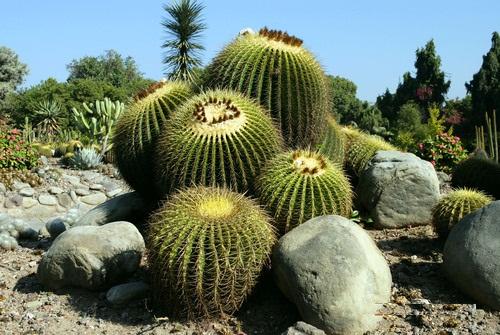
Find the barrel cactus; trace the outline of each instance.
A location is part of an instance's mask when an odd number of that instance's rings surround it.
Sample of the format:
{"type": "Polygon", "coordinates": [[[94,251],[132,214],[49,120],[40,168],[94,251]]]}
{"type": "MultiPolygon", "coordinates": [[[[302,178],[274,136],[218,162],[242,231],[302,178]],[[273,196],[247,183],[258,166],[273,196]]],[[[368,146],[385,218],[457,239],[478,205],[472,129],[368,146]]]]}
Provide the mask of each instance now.
{"type": "Polygon", "coordinates": [[[442,197],[433,210],[433,223],[435,230],[441,238],[446,238],[452,227],[466,215],[480,208],[485,206],[491,202],[492,198],[477,190],[463,188],[461,189],[457,189],[442,197]]]}
{"type": "Polygon", "coordinates": [[[353,196],[350,183],[339,165],[335,164],[319,153],[307,150],[295,150],[278,155],[267,164],[259,178],[258,187],[258,192],[261,203],[274,215],[278,229],[281,233],[285,233],[311,218],[320,215],[335,214],[347,217],[351,214],[353,196]]]}
{"type": "Polygon", "coordinates": [[[194,187],[177,192],[151,217],[147,240],[148,257],[156,299],[158,303],[170,309],[173,314],[187,318],[214,317],[235,313],[254,286],[261,271],[268,263],[271,249],[276,240],[275,232],[266,213],[252,200],[240,194],[222,188],[202,187],[194,187]]]}
{"type": "Polygon", "coordinates": [[[165,124],[158,141],[156,156],[160,193],[166,194],[180,187],[196,184],[208,186],[226,186],[240,192],[253,191],[255,179],[264,163],[282,148],[282,140],[271,119],[260,106],[241,94],[225,90],[214,90],[197,95],[191,98],[173,114],[169,122],[165,124]]]}
{"type": "Polygon", "coordinates": [[[469,158],[456,166],[452,174],[452,187],[465,187],[478,189],[492,196],[498,200],[500,199],[500,164],[492,160],[483,158],[469,158]]]}
{"type": "Polygon", "coordinates": [[[343,126],[342,131],[346,137],[345,162],[348,168],[353,171],[356,176],[359,176],[366,167],[368,163],[378,151],[385,150],[383,151],[398,150],[397,148],[385,141],[380,137],[367,134],[353,128],[343,126]]]}
{"type": "Polygon", "coordinates": [[[319,146],[319,152],[324,155],[328,158],[333,162],[342,165],[344,164],[345,148],[345,136],[337,122],[332,116],[327,116],[327,130],[324,136],[323,140],[319,146]]]}
{"type": "Polygon", "coordinates": [[[265,108],[271,112],[272,117],[279,121],[282,133],[287,145],[293,147],[306,146],[317,143],[322,139],[322,134],[324,130],[326,113],[330,110],[330,104],[328,87],[323,69],[312,54],[302,46],[301,40],[284,32],[263,28],[258,34],[248,33],[240,35],[219,53],[207,70],[206,77],[206,87],[223,87],[237,90],[258,100],[265,108]]]}
{"type": "Polygon", "coordinates": [[[173,110],[185,101],[192,94],[189,85],[182,82],[159,82],[137,95],[132,103],[121,116],[117,123],[113,140],[113,151],[114,161],[123,177],[131,187],[147,197],[153,197],[152,190],[154,186],[153,167],[153,161],[154,147],[158,136],[165,121],[169,117],[173,110]]]}

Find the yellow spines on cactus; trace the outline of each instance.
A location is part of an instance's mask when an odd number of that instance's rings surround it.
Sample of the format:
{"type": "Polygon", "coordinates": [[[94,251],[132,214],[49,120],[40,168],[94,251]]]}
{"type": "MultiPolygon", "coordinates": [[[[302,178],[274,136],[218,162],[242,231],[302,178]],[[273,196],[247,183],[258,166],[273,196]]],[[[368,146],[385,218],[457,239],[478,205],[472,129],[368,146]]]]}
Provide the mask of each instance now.
{"type": "Polygon", "coordinates": [[[323,154],[333,162],[342,165],[344,164],[345,154],[345,143],[346,141],[345,134],[342,132],[341,127],[332,116],[327,116],[327,129],[325,133],[324,137],[319,147],[319,152],[323,154]]]}
{"type": "Polygon", "coordinates": [[[240,194],[221,188],[195,187],[177,192],[151,217],[149,230],[146,239],[150,269],[157,302],[171,310],[173,314],[191,319],[203,317],[217,317],[236,312],[254,286],[261,271],[268,264],[272,246],[276,242],[275,232],[266,213],[252,200],[240,194]]]}

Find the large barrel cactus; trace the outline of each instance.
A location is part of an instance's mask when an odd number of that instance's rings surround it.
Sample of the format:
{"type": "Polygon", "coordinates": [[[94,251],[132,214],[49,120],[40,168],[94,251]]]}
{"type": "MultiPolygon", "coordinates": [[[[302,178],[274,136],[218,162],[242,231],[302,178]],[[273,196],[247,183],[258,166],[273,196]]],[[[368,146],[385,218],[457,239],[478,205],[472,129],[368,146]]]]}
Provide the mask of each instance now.
{"type": "Polygon", "coordinates": [[[211,317],[235,313],[253,287],[263,267],[267,265],[272,247],[276,240],[275,232],[266,213],[252,200],[240,194],[220,188],[194,187],[175,194],[151,218],[147,241],[148,259],[152,276],[152,282],[155,289],[155,296],[160,304],[168,308],[174,314],[188,318],[211,317]]]}
{"type": "Polygon", "coordinates": [[[280,154],[268,162],[259,178],[258,187],[258,192],[261,204],[273,214],[280,232],[285,233],[307,220],[320,215],[335,214],[348,217],[351,213],[352,207],[352,193],[351,186],[340,165],[333,163],[321,154],[307,150],[297,150],[280,154]]]}
{"type": "Polygon", "coordinates": [[[492,196],[498,200],[500,199],[500,164],[490,159],[473,157],[462,162],[457,165],[452,174],[452,187],[465,187],[478,189],[492,196]]]}
{"type": "Polygon", "coordinates": [[[192,95],[190,87],[182,82],[159,82],[137,95],[135,101],[127,108],[118,121],[113,141],[114,158],[121,174],[130,186],[145,196],[150,197],[154,196],[153,156],[155,144],[163,124],[175,109],[192,95]]]}
{"type": "Polygon", "coordinates": [[[344,164],[345,150],[345,141],[346,143],[345,135],[342,131],[341,127],[332,116],[327,116],[327,130],[321,143],[319,146],[319,152],[324,155],[328,158],[333,162],[342,165],[344,164]]]}
{"type": "Polygon", "coordinates": [[[237,37],[234,41],[224,48],[207,69],[206,78],[206,87],[222,87],[235,89],[258,100],[271,114],[279,122],[283,136],[287,145],[293,147],[313,145],[321,141],[324,129],[326,113],[330,110],[330,104],[328,87],[323,69],[311,53],[302,46],[302,41],[284,32],[271,30],[264,28],[257,34],[248,33],[237,37]]]}
{"type": "Polygon", "coordinates": [[[225,90],[214,90],[194,96],[176,111],[165,125],[158,141],[156,156],[159,188],[162,193],[166,194],[182,186],[200,185],[211,186],[225,186],[241,192],[252,191],[256,177],[267,160],[275,155],[282,148],[282,140],[271,119],[260,106],[241,94],[225,90]]]}
{"type": "Polygon", "coordinates": [[[491,202],[492,198],[479,191],[464,188],[462,189],[457,189],[449,193],[442,197],[433,209],[433,225],[436,231],[441,238],[446,238],[452,227],[466,215],[480,208],[485,206],[491,202]]]}

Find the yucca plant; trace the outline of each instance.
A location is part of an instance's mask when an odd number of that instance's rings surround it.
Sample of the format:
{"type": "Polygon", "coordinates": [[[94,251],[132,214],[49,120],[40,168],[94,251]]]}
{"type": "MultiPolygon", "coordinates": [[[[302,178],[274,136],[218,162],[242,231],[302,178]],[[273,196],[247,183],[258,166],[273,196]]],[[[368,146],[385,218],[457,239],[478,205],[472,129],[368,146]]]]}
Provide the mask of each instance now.
{"type": "Polygon", "coordinates": [[[137,95],[134,102],[128,106],[117,122],[113,143],[114,160],[122,176],[132,188],[140,192],[143,196],[150,197],[154,196],[154,177],[153,172],[154,168],[154,149],[158,137],[164,124],[176,108],[186,101],[193,94],[188,84],[178,81],[162,81],[152,85],[146,90],[137,95]]]}
{"type": "Polygon", "coordinates": [[[284,32],[262,28],[258,34],[248,33],[240,35],[220,52],[208,67],[206,73],[205,86],[214,88],[221,87],[237,90],[255,99],[270,112],[272,117],[278,121],[283,136],[287,145],[292,148],[309,146],[318,144],[322,139],[326,124],[325,117],[330,108],[329,88],[324,71],[313,55],[302,46],[302,40],[284,32]]]}
{"type": "Polygon", "coordinates": [[[280,233],[285,233],[304,222],[316,216],[334,214],[349,217],[352,210],[352,193],[351,186],[340,165],[333,163],[323,155],[309,150],[295,150],[278,155],[267,163],[258,181],[258,194],[262,205],[272,213],[280,233]]]}
{"type": "Polygon", "coordinates": [[[46,137],[49,141],[56,135],[60,128],[59,123],[62,112],[63,111],[60,104],[55,101],[51,100],[47,100],[42,102],[38,104],[34,113],[42,120],[37,123],[36,127],[43,137],[46,137]]]}
{"type": "Polygon", "coordinates": [[[210,186],[225,186],[241,192],[253,192],[256,178],[264,164],[282,149],[282,140],[270,117],[261,106],[241,94],[225,90],[216,90],[206,92],[192,97],[176,110],[160,132],[157,145],[155,161],[157,162],[156,177],[159,183],[159,192],[164,195],[178,188],[195,184],[210,186]]]}
{"type": "Polygon", "coordinates": [[[196,77],[196,69],[202,65],[200,55],[200,51],[204,50],[203,46],[199,41],[202,33],[206,28],[201,16],[204,6],[194,0],[176,0],[173,4],[164,6],[164,10],[168,13],[169,17],[165,18],[162,24],[170,38],[163,43],[162,48],[166,49],[163,61],[167,68],[167,75],[169,79],[176,80],[183,80],[189,82],[195,81],[196,77]]]}
{"type": "Polygon", "coordinates": [[[167,308],[174,314],[189,318],[216,317],[236,312],[254,286],[261,271],[269,263],[269,256],[276,239],[274,230],[266,213],[252,200],[240,194],[221,188],[194,187],[179,192],[171,197],[151,218],[147,235],[147,243],[148,257],[156,301],[167,308]]]}

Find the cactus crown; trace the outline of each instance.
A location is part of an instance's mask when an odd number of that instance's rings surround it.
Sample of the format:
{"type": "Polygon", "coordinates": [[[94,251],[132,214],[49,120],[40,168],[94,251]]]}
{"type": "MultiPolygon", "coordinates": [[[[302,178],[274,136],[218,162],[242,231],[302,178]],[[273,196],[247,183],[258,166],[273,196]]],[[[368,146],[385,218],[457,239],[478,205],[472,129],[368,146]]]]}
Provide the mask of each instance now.
{"type": "Polygon", "coordinates": [[[265,37],[270,40],[284,43],[285,44],[292,46],[300,47],[303,43],[304,42],[300,39],[294,36],[282,31],[278,30],[271,30],[266,27],[265,27],[261,29],[260,28],[259,35],[265,37]]]}
{"type": "Polygon", "coordinates": [[[315,176],[324,173],[327,164],[325,158],[321,155],[317,153],[309,151],[300,150],[294,152],[292,156],[294,169],[299,173],[303,175],[308,175],[315,176]]]}
{"type": "Polygon", "coordinates": [[[202,101],[195,103],[193,107],[193,121],[191,126],[193,131],[203,136],[210,135],[220,135],[233,133],[239,131],[246,121],[246,117],[231,100],[224,97],[220,99],[216,95],[212,96],[208,96],[202,101]]]}

